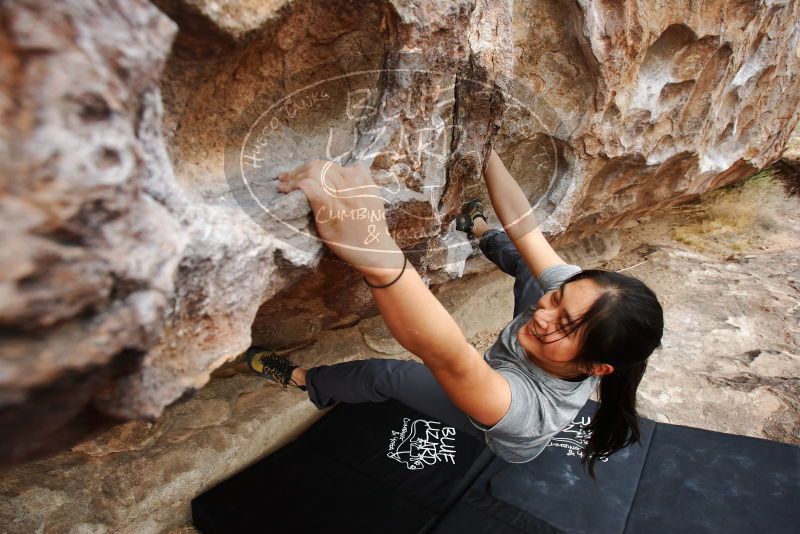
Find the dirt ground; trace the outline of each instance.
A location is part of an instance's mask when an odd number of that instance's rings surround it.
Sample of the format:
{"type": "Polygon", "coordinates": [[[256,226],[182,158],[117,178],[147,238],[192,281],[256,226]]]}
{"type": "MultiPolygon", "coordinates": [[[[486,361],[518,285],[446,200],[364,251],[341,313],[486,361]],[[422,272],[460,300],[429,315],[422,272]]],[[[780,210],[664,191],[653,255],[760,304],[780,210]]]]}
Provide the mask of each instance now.
{"type": "Polygon", "coordinates": [[[610,270],[628,269],[623,272],[640,278],[656,292],[665,310],[666,331],[660,348],[654,354],[640,389],[641,413],[656,420],[800,444],[800,209],[800,198],[787,196],[781,184],[768,176],[758,176],[742,184],[709,194],[699,202],[679,207],[648,222],[622,231],[622,252],[603,267],[610,270]]]}

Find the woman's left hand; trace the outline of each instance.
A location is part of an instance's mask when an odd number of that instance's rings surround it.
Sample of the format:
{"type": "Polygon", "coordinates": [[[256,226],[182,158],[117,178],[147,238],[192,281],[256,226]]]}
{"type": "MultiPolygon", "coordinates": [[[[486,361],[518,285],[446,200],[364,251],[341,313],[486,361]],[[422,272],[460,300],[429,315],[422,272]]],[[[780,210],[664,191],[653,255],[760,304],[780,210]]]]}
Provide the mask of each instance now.
{"type": "Polygon", "coordinates": [[[319,236],[335,254],[352,265],[365,275],[384,272],[388,269],[394,269],[403,266],[402,251],[389,233],[386,221],[383,198],[379,194],[381,189],[374,181],[368,168],[363,163],[343,167],[331,162],[314,160],[279,175],[279,191],[287,193],[295,189],[302,189],[310,204],[319,236]]]}

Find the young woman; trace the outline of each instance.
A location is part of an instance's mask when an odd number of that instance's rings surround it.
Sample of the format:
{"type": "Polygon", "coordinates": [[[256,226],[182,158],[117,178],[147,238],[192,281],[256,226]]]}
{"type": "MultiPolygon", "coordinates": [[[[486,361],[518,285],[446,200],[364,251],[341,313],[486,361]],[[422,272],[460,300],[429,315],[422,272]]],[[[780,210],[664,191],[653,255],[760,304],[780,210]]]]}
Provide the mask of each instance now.
{"type": "Polygon", "coordinates": [[[327,218],[324,213],[357,213],[358,208],[382,213],[383,201],[368,169],[362,165],[343,167],[314,161],[279,176],[281,193],[301,188],[310,202],[320,237],[336,254],[362,272],[388,328],[400,344],[424,363],[387,359],[371,359],[305,369],[256,346],[248,350],[247,359],[251,369],[286,386],[291,383],[308,392],[310,400],[321,409],[339,402],[379,402],[392,398],[483,440],[498,456],[516,464],[534,459],[554,436],[566,427],[598,386],[600,405],[590,425],[591,435],[582,458],[594,477],[594,462],[639,439],[635,395],[650,354],[659,346],[663,328],[663,311],[653,292],[638,279],[607,271],[585,270],[565,263],[548,244],[532,214],[530,203],[493,150],[484,175],[493,207],[505,230],[489,228],[478,201],[467,202],[457,227],[477,237],[483,254],[514,278],[515,316],[483,356],[467,341],[451,316],[430,292],[387,231],[385,219],[327,218]]]}

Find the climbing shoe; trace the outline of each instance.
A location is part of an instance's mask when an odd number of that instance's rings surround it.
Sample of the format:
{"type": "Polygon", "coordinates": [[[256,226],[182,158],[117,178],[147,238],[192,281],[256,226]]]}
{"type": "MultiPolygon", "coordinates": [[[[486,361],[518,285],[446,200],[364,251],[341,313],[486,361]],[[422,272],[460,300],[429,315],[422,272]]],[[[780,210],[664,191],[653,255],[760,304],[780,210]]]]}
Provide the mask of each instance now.
{"type": "Polygon", "coordinates": [[[456,229],[465,232],[471,236],[475,218],[479,217],[483,218],[485,222],[488,222],[483,212],[483,205],[480,199],[473,199],[463,204],[460,215],[456,218],[456,229]]]}
{"type": "Polygon", "coordinates": [[[267,378],[280,384],[286,390],[289,383],[306,392],[306,387],[298,384],[291,378],[292,372],[297,366],[287,359],[260,347],[252,347],[247,350],[246,358],[249,368],[255,372],[267,378]]]}

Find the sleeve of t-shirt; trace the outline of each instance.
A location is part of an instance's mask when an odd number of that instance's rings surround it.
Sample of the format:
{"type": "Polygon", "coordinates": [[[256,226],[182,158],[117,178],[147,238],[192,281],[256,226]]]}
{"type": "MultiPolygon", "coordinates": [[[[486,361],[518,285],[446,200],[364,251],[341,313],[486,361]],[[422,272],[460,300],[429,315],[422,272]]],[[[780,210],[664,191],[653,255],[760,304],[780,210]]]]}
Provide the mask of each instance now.
{"type": "Polygon", "coordinates": [[[545,294],[559,287],[566,279],[582,270],[579,266],[571,264],[557,264],[550,267],[541,273],[538,279],[539,284],[545,294]]]}
{"type": "Polygon", "coordinates": [[[487,426],[469,418],[473,425],[484,432],[489,436],[507,441],[516,439],[527,440],[533,435],[537,435],[542,424],[541,409],[541,403],[537,393],[518,372],[510,368],[501,367],[496,370],[508,381],[511,392],[511,401],[508,411],[499,421],[492,426],[487,426]]]}

